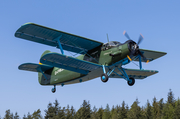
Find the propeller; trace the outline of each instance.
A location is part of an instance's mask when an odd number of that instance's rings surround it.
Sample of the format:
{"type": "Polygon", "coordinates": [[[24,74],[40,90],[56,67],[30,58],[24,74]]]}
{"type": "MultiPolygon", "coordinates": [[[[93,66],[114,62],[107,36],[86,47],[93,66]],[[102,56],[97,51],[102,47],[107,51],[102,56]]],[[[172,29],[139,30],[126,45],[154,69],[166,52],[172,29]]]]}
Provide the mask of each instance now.
{"type": "Polygon", "coordinates": [[[125,35],[128,40],[130,40],[130,38],[126,31],[125,32],[124,30],[123,35],[125,35]]]}
{"type": "Polygon", "coordinates": [[[144,38],[142,34],[140,32],[140,36],[139,39],[137,43],[139,45],[142,41],[144,38]]]}
{"type": "MultiPolygon", "coordinates": [[[[137,43],[136,44],[133,40],[130,44],[131,46],[130,45],[131,51],[130,57],[131,55],[135,55],[139,54],[147,64],[149,61],[141,52],[139,49],[139,45],[143,40],[144,38],[142,34],[140,34],[139,38],[137,43]]],[[[123,33],[123,35],[125,35],[128,40],[131,40],[129,36],[125,30],[123,33]]],[[[130,61],[132,61],[132,59],[128,56],[127,56],[130,61]]]]}

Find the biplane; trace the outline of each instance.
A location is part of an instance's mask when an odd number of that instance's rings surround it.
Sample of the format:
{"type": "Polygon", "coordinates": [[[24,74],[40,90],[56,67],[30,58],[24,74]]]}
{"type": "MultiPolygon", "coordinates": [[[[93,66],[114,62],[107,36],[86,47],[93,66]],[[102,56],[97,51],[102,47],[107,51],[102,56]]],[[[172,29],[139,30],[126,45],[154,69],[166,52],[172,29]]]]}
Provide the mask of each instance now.
{"type": "Polygon", "coordinates": [[[15,37],[16,37],[43,44],[55,47],[60,49],[61,53],[52,52],[48,50],[44,52],[41,56],[39,63],[25,63],[20,65],[17,69],[29,71],[38,72],[38,80],[41,85],[51,85],[53,86],[52,90],[53,94],[56,90],[56,86],[59,85],[63,86],[69,84],[79,83],[94,79],[94,78],[101,77],[101,82],[107,82],[109,78],[122,78],[126,80],[128,85],[130,86],[134,85],[136,79],[143,79],[159,72],[155,70],[144,70],[142,67],[142,62],[150,62],[156,59],[165,55],[167,53],[156,51],[148,50],[139,48],[139,44],[143,41],[143,37],[141,34],[137,43],[135,41],[131,40],[126,31],[124,34],[128,39],[125,43],[121,43],[117,41],[112,41],[104,43],[83,37],[50,28],[36,24],[32,23],[26,23],[19,28],[15,33],[15,37]],[[133,61],[139,62],[139,69],[133,69],[123,68],[124,64],[125,65],[133,61]],[[70,56],[64,55],[64,50],[79,54],[77,57],[70,56]]]}

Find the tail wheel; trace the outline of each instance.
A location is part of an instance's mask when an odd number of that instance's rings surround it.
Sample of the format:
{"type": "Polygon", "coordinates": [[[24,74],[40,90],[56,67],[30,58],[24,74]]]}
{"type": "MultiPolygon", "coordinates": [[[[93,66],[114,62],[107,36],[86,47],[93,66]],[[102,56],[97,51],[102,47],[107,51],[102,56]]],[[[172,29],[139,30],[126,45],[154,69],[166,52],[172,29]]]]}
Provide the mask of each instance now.
{"type": "Polygon", "coordinates": [[[104,74],[101,75],[101,81],[105,83],[106,82],[107,82],[109,77],[108,76],[108,75],[104,73],[104,74]]]}
{"type": "Polygon", "coordinates": [[[54,93],[56,92],[56,87],[55,85],[53,89],[52,87],[52,91],[51,89],[52,93],[54,93]]]}
{"type": "Polygon", "coordinates": [[[55,93],[56,92],[56,88],[52,88],[52,93],[55,93]]]}
{"type": "Polygon", "coordinates": [[[129,77],[129,80],[127,82],[129,86],[133,86],[135,83],[135,79],[131,77],[130,79],[129,77]]]}

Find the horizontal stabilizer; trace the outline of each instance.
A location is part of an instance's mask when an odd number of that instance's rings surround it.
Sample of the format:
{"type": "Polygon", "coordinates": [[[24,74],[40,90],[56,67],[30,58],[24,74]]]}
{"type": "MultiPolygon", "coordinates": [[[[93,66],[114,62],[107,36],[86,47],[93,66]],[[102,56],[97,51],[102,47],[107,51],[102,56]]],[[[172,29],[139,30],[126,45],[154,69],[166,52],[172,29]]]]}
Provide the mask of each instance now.
{"type": "MultiPolygon", "coordinates": [[[[163,56],[167,54],[168,53],[156,51],[143,49],[140,49],[140,50],[147,59],[147,60],[152,61],[163,56]]],[[[146,62],[146,61],[141,58],[142,60],[142,62],[146,62]]],[[[138,57],[136,60],[133,61],[139,61],[138,57]]]]}
{"type": "Polygon", "coordinates": [[[50,65],[51,66],[60,68],[76,72],[83,74],[87,74],[91,71],[99,68],[103,66],[97,64],[82,60],[78,59],[68,56],[56,53],[49,53],[47,54],[42,57],[41,56],[40,62],[44,64],[50,65]]]}
{"type": "Polygon", "coordinates": [[[59,46],[57,40],[60,40],[60,42],[62,46],[63,49],[69,51],[82,54],[86,54],[85,53],[81,51],[89,52],[88,51],[93,49],[102,45],[103,43],[93,40],[79,36],[61,31],[50,28],[36,24],[32,23],[27,23],[23,25],[16,31],[15,36],[16,37],[24,39],[35,42],[51,46],[59,48],[59,46]]]}
{"type": "Polygon", "coordinates": [[[19,70],[23,70],[37,72],[41,72],[41,73],[49,69],[53,68],[53,66],[44,65],[42,64],[43,65],[31,63],[23,63],[25,64],[21,64],[18,68],[19,70]]]}
{"type": "MultiPolygon", "coordinates": [[[[126,72],[130,79],[130,77],[137,79],[143,79],[154,74],[158,73],[158,71],[152,70],[145,70],[131,69],[125,69],[126,72]]],[[[120,72],[118,72],[119,75],[115,74],[116,73],[112,73],[110,76],[110,78],[120,78],[122,77],[118,76],[123,74],[120,72]]]]}

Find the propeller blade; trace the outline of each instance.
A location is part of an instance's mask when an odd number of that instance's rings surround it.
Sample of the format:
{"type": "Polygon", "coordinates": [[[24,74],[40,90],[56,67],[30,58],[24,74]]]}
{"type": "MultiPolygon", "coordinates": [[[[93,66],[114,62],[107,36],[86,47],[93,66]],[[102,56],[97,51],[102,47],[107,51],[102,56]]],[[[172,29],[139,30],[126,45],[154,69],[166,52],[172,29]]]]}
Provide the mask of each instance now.
{"type": "Polygon", "coordinates": [[[139,39],[137,43],[138,45],[142,42],[143,38],[144,38],[142,34],[141,33],[139,39]]]}
{"type": "Polygon", "coordinates": [[[128,40],[130,40],[130,38],[126,31],[125,32],[124,30],[123,35],[125,35],[128,40]]]}

